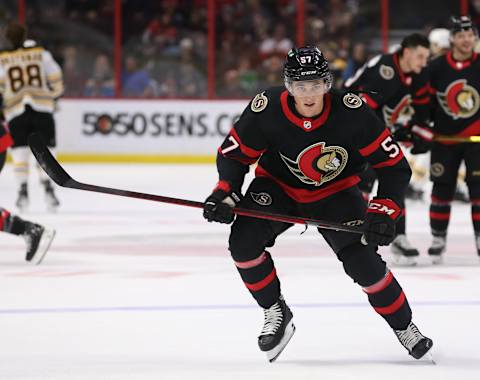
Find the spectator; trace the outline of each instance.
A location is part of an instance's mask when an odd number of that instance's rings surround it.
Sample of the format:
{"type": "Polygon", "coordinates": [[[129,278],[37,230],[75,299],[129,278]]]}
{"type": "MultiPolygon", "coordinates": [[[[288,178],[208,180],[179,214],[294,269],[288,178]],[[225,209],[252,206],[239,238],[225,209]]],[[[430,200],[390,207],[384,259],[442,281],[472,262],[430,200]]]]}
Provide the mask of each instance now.
{"type": "Polygon", "coordinates": [[[108,56],[104,54],[99,54],[95,60],[92,77],[88,79],[85,87],[84,94],[86,96],[92,96],[107,97],[114,96],[115,93],[114,88],[114,83],[112,71],[110,63],[108,56]]]}
{"type": "Polygon", "coordinates": [[[358,42],[353,45],[351,54],[347,61],[346,67],[342,75],[344,81],[353,76],[357,70],[363,66],[366,62],[368,57],[366,47],[363,42],[358,42]]]}
{"type": "Polygon", "coordinates": [[[124,96],[139,97],[149,97],[157,95],[156,85],[147,70],[139,68],[138,59],[132,55],[128,55],[125,64],[125,70],[122,77],[122,93],[124,96]]]}

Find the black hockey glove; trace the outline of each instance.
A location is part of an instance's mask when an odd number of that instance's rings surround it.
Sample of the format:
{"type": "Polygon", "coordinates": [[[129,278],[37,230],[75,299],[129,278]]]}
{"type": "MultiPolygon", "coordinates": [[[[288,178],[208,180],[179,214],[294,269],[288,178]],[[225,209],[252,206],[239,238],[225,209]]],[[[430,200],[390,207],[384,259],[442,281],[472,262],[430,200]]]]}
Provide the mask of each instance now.
{"type": "Polygon", "coordinates": [[[411,130],[409,126],[407,125],[395,124],[392,129],[392,135],[394,139],[398,142],[410,142],[411,140],[411,130]]]}
{"type": "Polygon", "coordinates": [[[370,202],[367,211],[364,223],[364,233],[362,237],[362,241],[371,245],[389,245],[394,240],[395,234],[395,223],[401,213],[401,209],[395,202],[390,199],[382,198],[373,198],[370,202]]]}
{"type": "Polygon", "coordinates": [[[232,223],[234,219],[234,214],[231,210],[241,201],[241,196],[240,192],[232,191],[229,184],[224,181],[220,181],[209,197],[205,200],[203,211],[203,215],[206,220],[210,222],[216,222],[228,224],[232,223]]]}
{"type": "Polygon", "coordinates": [[[433,130],[430,126],[420,125],[413,125],[411,128],[411,140],[413,144],[413,147],[411,151],[412,154],[422,154],[427,152],[432,149],[434,135],[433,130]]]}

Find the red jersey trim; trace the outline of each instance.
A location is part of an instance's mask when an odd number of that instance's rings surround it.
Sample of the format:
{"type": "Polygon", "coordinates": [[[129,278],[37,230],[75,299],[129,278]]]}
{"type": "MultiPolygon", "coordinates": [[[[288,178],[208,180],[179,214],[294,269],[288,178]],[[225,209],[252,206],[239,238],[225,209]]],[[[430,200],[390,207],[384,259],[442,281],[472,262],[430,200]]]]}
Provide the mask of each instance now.
{"type": "Polygon", "coordinates": [[[372,165],[372,168],[376,169],[380,168],[389,167],[396,165],[404,156],[402,151],[400,149],[400,152],[397,157],[378,163],[374,165],[372,165]]]}
{"type": "Polygon", "coordinates": [[[214,190],[214,191],[219,190],[221,190],[227,193],[228,193],[231,191],[231,187],[230,183],[224,180],[220,180],[217,184],[214,190]]]}
{"type": "Polygon", "coordinates": [[[430,98],[431,97],[427,96],[426,97],[414,99],[412,101],[413,104],[428,104],[430,102],[430,98]]]}
{"type": "Polygon", "coordinates": [[[266,149],[260,150],[256,150],[252,148],[247,147],[245,144],[243,144],[240,138],[234,128],[232,128],[230,132],[230,133],[236,140],[239,144],[240,149],[242,153],[246,155],[248,157],[256,160],[259,157],[266,151],[266,149]]]}
{"type": "Polygon", "coordinates": [[[399,62],[399,57],[398,53],[394,53],[396,54],[393,54],[393,59],[395,66],[397,70],[396,70],[403,84],[407,86],[410,86],[412,81],[411,77],[407,76],[401,69],[399,62]]]}
{"type": "MultiPolygon", "coordinates": [[[[7,133],[0,137],[0,153],[2,153],[6,151],[7,149],[13,145],[13,140],[10,134],[8,133],[7,133]]],[[[0,127],[1,129],[1,125],[0,127]]]]}
{"type": "Polygon", "coordinates": [[[305,117],[302,118],[298,117],[293,113],[288,104],[288,92],[286,89],[281,95],[280,99],[282,111],[288,120],[305,131],[308,132],[312,131],[318,128],[324,124],[328,118],[331,108],[331,103],[330,94],[324,94],[324,107],[320,116],[314,119],[305,117]],[[311,124],[311,128],[305,128],[304,124],[309,121],[311,124]]]}
{"type": "Polygon", "coordinates": [[[365,147],[360,149],[359,148],[359,153],[364,157],[368,156],[375,152],[380,146],[381,142],[390,135],[390,134],[389,130],[385,128],[383,132],[371,143],[365,147]]]}
{"type": "Polygon", "coordinates": [[[477,58],[478,54],[474,52],[471,58],[467,60],[463,61],[457,61],[453,58],[453,54],[451,50],[446,55],[446,59],[448,63],[451,67],[457,71],[460,71],[469,67],[477,58]]]}
{"type": "Polygon", "coordinates": [[[266,177],[272,180],[280,186],[289,197],[300,203],[309,203],[317,201],[356,185],[361,179],[356,175],[350,176],[326,186],[324,188],[317,190],[311,190],[292,187],[286,184],[270,174],[265,169],[258,165],[255,171],[255,177],[266,177]]]}
{"type": "Polygon", "coordinates": [[[418,90],[417,91],[415,94],[415,96],[421,96],[429,93],[430,91],[430,87],[428,83],[426,84],[418,90]]]}
{"type": "Polygon", "coordinates": [[[364,100],[370,108],[375,109],[377,109],[379,105],[378,104],[375,100],[374,100],[368,95],[364,93],[363,93],[359,96],[361,96],[362,100],[364,100]]]}

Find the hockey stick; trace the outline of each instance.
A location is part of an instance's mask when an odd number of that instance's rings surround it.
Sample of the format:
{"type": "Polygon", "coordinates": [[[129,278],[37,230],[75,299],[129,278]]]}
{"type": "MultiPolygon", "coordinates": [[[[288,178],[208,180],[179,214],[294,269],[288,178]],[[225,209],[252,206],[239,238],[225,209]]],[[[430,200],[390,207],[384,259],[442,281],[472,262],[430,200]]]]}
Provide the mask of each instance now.
{"type": "Polygon", "coordinates": [[[437,135],[434,137],[434,141],[443,142],[456,142],[463,143],[461,142],[469,143],[467,142],[474,143],[479,143],[480,141],[480,136],[455,136],[441,135],[437,135]]]}
{"type": "MultiPolygon", "coordinates": [[[[106,187],[83,183],[77,181],[68,174],[53,156],[39,134],[33,134],[29,136],[28,143],[40,166],[56,184],[62,187],[127,197],[154,201],[185,206],[203,209],[204,203],[195,201],[137,192],[106,187]]],[[[331,230],[362,234],[363,230],[357,226],[351,226],[338,223],[300,217],[272,213],[236,207],[232,210],[235,214],[245,216],[281,222],[300,224],[331,230]]]]}

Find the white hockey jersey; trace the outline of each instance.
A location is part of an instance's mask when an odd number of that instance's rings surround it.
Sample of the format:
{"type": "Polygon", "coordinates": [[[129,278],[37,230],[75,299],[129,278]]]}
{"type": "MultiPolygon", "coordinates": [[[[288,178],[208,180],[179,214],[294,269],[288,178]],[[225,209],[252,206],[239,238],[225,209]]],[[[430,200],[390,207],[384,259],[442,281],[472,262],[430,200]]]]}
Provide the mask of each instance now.
{"type": "Polygon", "coordinates": [[[11,120],[15,117],[23,113],[27,104],[31,106],[34,110],[42,112],[54,112],[56,99],[62,95],[64,88],[61,68],[53,58],[50,52],[39,46],[26,47],[24,44],[24,47],[10,51],[5,51],[0,53],[0,93],[3,98],[3,110],[7,121],[11,120]]]}

